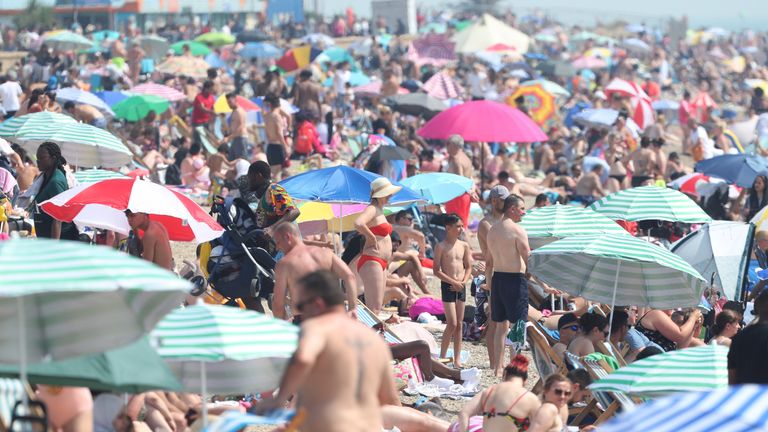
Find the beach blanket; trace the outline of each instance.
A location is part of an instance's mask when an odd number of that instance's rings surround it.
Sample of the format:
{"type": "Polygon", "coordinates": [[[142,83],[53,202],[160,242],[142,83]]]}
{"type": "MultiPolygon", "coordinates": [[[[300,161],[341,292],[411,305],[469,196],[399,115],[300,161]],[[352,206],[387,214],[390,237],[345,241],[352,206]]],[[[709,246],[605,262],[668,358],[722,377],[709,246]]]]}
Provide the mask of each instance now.
{"type": "Polygon", "coordinates": [[[249,426],[272,425],[279,425],[287,423],[292,420],[295,415],[295,411],[291,410],[277,410],[266,416],[260,416],[232,411],[226,413],[219,417],[205,428],[203,432],[237,432],[249,426]]]}
{"type": "Polygon", "coordinates": [[[442,388],[434,384],[427,382],[417,383],[413,381],[410,381],[405,389],[403,389],[403,392],[412,396],[421,395],[430,398],[437,397],[455,400],[468,400],[475,396],[479,390],[479,386],[467,387],[461,384],[454,384],[447,388],[442,388]]]}

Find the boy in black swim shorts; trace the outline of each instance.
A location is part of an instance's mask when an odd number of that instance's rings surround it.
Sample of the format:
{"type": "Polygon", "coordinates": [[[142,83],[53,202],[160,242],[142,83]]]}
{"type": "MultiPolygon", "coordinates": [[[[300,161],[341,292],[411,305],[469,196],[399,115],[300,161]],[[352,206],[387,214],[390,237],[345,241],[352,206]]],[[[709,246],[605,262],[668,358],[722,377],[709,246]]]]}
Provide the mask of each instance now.
{"type": "Polygon", "coordinates": [[[459,239],[463,229],[463,222],[456,214],[450,214],[445,217],[446,238],[435,247],[433,269],[435,276],[441,280],[441,293],[446,319],[446,325],[441,344],[441,357],[446,358],[448,348],[452,339],[454,343],[453,356],[454,368],[461,368],[460,356],[463,333],[464,306],[466,298],[466,285],[471,278],[472,268],[471,250],[469,244],[459,239]]]}

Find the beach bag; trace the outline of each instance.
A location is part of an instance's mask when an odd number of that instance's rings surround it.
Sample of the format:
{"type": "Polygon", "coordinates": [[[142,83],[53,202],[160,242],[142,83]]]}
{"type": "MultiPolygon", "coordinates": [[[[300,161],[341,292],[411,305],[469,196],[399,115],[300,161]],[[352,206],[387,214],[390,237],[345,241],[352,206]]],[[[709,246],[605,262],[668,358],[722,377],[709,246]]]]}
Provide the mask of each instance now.
{"type": "Polygon", "coordinates": [[[393,367],[394,378],[399,391],[407,386],[409,381],[412,380],[416,383],[423,383],[423,377],[417,358],[410,358],[396,363],[393,367]]]}

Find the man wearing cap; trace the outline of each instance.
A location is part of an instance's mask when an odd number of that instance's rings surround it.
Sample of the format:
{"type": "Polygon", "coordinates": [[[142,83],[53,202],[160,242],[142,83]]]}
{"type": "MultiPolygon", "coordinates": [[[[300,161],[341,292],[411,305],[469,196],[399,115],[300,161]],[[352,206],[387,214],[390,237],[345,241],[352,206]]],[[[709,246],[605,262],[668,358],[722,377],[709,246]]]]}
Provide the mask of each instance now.
{"type": "Polygon", "coordinates": [[[489,229],[486,241],[488,250],[486,257],[486,282],[490,281],[491,301],[491,319],[496,323],[493,352],[497,359],[493,369],[497,377],[502,375],[505,341],[509,324],[515,325],[520,321],[526,321],[528,314],[528,284],[527,263],[531,252],[526,230],[518,224],[525,213],[525,203],[522,197],[510,194],[504,201],[504,218],[489,229]]]}
{"type": "Polygon", "coordinates": [[[578,317],[573,313],[566,313],[559,318],[558,323],[558,328],[560,337],[558,342],[553,346],[553,349],[558,356],[562,359],[570,342],[580,334],[581,330],[578,317]]]}
{"type": "MultiPolygon", "coordinates": [[[[504,215],[504,204],[505,200],[510,194],[509,190],[504,186],[498,185],[490,189],[488,196],[491,208],[489,213],[480,221],[478,228],[478,241],[483,257],[487,260],[489,256],[487,241],[488,232],[492,226],[501,221],[504,215]]],[[[498,362],[498,356],[494,354],[494,340],[496,324],[493,320],[487,320],[486,340],[491,368],[494,370],[500,366],[495,362],[498,362]]],[[[479,304],[489,296],[489,283],[480,287],[484,288],[477,291],[476,300],[479,304]]],[[[492,307],[489,302],[489,307],[492,307]]]]}

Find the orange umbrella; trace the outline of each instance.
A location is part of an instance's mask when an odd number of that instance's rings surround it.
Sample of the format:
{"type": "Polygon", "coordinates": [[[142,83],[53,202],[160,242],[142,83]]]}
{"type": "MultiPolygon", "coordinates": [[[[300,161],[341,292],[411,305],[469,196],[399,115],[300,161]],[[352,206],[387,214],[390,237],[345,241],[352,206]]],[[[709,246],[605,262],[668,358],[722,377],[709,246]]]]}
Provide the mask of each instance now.
{"type": "Polygon", "coordinates": [[[539,84],[534,84],[519,87],[515,93],[508,97],[506,101],[508,105],[515,107],[517,99],[522,96],[525,101],[525,106],[530,117],[539,125],[544,125],[554,114],[556,110],[555,96],[548,92],[539,84]]]}

